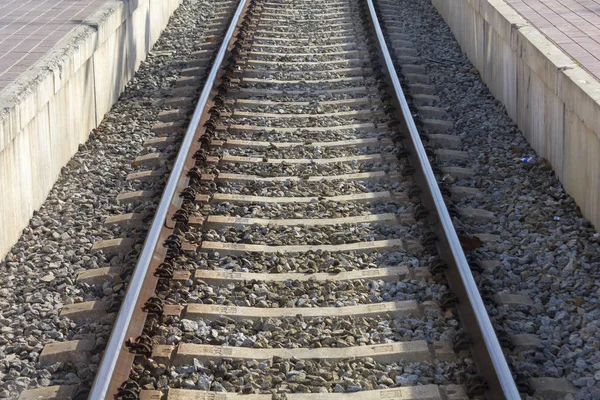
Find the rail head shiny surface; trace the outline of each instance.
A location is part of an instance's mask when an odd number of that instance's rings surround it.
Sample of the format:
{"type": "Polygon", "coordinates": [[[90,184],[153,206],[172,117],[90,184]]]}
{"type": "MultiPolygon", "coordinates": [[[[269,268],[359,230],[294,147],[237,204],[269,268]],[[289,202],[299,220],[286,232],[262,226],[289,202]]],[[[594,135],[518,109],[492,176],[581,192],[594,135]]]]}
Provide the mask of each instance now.
{"type": "Polygon", "coordinates": [[[127,330],[134,311],[150,264],[175,193],[197,129],[216,78],[239,20],[248,0],[240,0],[239,4],[224,38],[203,88],[174,165],[164,190],[157,210],[132,277],[104,354],[88,399],[95,400],[105,399],[117,362],[119,354],[125,344],[127,330]]]}
{"type": "Polygon", "coordinates": [[[372,0],[367,0],[373,25],[386,67],[389,72],[395,94],[400,104],[402,113],[416,151],[416,156],[421,164],[426,183],[433,198],[433,202],[450,251],[458,270],[468,298],[474,313],[493,366],[503,392],[504,398],[512,400],[517,400],[521,398],[490,320],[462,248],[430,164],[396,73],[372,0]]]}

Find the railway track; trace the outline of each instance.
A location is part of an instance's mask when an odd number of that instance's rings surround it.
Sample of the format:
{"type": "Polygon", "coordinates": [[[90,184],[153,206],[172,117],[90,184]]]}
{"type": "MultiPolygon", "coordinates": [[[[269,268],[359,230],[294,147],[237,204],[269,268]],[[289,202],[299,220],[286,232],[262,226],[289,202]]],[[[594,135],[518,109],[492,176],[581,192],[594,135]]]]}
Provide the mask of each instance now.
{"type": "MultiPolygon", "coordinates": [[[[435,176],[440,173],[428,163],[436,154],[425,150],[402,91],[371,1],[356,0],[324,1],[241,0],[216,56],[209,50],[198,52],[199,59],[186,72],[192,82],[199,70],[213,64],[179,151],[94,383],[89,398],[196,399],[262,398],[353,399],[388,398],[415,399],[520,398],[453,227],[435,176]]],[[[176,122],[183,111],[173,110],[166,119],[165,134],[149,143],[158,148],[176,141],[176,122]]],[[[137,163],[157,167],[139,173],[137,178],[164,174],[159,151],[141,157],[137,163]]],[[[445,123],[428,120],[420,135],[443,140],[437,129],[445,123]]],[[[426,85],[416,83],[406,90],[423,95],[426,85]]],[[[118,217],[121,222],[139,221],[135,213],[118,217]]],[[[145,195],[142,191],[123,195],[121,201],[145,195]]],[[[423,107],[422,112],[436,113],[433,107],[423,107]]],[[[112,242],[104,248],[121,246],[123,242],[112,242]]]]}

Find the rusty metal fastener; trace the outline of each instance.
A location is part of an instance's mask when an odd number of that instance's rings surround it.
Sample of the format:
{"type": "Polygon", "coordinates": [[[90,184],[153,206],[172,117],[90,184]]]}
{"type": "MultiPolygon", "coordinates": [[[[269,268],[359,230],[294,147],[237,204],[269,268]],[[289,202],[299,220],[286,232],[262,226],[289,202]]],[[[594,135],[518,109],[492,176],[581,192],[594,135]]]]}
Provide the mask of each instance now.
{"type": "Polygon", "coordinates": [[[136,339],[132,340],[131,338],[127,340],[126,345],[132,353],[142,355],[150,356],[152,353],[152,341],[150,337],[146,335],[139,335],[136,339]]]}
{"type": "Polygon", "coordinates": [[[156,296],[152,296],[154,297],[149,298],[146,302],[142,308],[142,310],[147,312],[149,313],[161,315],[163,313],[164,301],[162,298],[156,296]]]}
{"type": "Polygon", "coordinates": [[[135,381],[130,379],[125,382],[119,387],[118,392],[115,399],[124,400],[136,400],[140,398],[141,388],[139,384],[135,381]]]}

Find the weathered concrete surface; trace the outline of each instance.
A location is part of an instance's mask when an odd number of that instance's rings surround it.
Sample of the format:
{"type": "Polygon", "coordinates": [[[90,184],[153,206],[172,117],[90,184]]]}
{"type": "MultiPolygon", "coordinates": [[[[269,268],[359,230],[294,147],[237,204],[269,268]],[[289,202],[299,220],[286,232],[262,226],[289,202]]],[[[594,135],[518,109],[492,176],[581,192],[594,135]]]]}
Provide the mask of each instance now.
{"type": "Polygon", "coordinates": [[[573,196],[585,216],[595,225],[596,229],[600,229],[600,105],[600,83],[523,18],[503,0],[430,0],[452,30],[463,50],[480,73],[490,90],[505,106],[509,115],[518,125],[536,152],[550,162],[569,194],[573,196]]]}
{"type": "Polygon", "coordinates": [[[67,35],[62,42],[33,67],[0,93],[0,260],[16,241],[35,210],[40,207],[63,167],[87,138],[91,130],[99,125],[104,115],[114,103],[159,36],[181,0],[109,0],[102,8],[67,35]]]}

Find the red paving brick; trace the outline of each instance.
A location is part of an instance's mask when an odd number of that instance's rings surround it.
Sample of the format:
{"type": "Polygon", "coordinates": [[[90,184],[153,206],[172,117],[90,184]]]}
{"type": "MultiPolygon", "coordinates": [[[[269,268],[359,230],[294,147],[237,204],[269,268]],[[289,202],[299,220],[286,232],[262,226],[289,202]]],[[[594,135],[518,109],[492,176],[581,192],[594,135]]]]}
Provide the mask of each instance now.
{"type": "Polygon", "coordinates": [[[102,6],[107,0],[0,0],[0,91],[40,59],[50,50],[69,32],[102,6]]]}
{"type": "Polygon", "coordinates": [[[600,81],[600,0],[506,0],[514,9],[537,28],[568,55],[600,81]]]}

